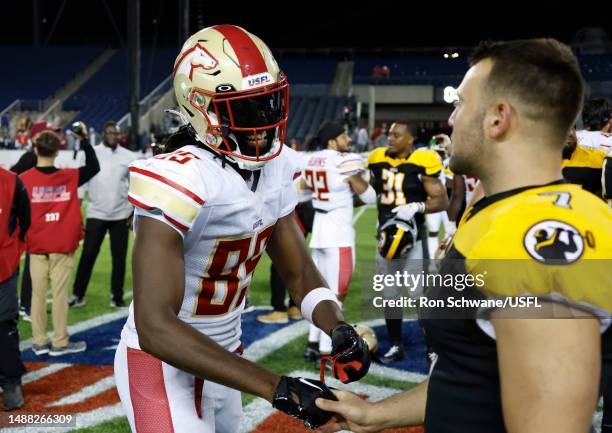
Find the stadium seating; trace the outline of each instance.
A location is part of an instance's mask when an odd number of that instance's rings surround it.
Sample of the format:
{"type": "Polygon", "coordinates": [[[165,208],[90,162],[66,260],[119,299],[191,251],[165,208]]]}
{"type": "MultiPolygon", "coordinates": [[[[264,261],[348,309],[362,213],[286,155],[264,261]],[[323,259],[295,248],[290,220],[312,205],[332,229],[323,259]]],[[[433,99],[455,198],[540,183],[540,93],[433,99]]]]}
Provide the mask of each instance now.
{"type": "MultiPolygon", "coordinates": [[[[79,117],[87,124],[92,126],[99,131],[107,120],[119,120],[128,110],[128,52],[126,48],[117,52],[99,71],[70,98],[65,102],[63,108],[67,110],[80,110],[79,117]]],[[[140,89],[141,98],[143,98],[171,73],[172,68],[176,55],[176,50],[171,49],[156,50],[144,47],[141,52],[140,89]]]]}
{"type": "Polygon", "coordinates": [[[352,98],[321,95],[301,95],[297,96],[292,94],[291,98],[287,134],[288,139],[295,138],[299,143],[303,143],[308,135],[315,133],[323,121],[328,120],[338,120],[342,118],[344,105],[354,106],[354,102],[352,98]]]}
{"type": "MultiPolygon", "coordinates": [[[[446,59],[441,56],[437,57],[384,58],[366,58],[355,60],[353,84],[379,84],[383,85],[406,84],[458,85],[468,66],[465,56],[454,59],[450,58],[446,59]],[[390,78],[372,78],[373,67],[378,66],[387,65],[390,70],[390,78]]],[[[578,56],[582,71],[586,81],[612,81],[612,55],[606,54],[604,55],[582,55],[578,56]]]]}
{"type": "Polygon", "coordinates": [[[295,84],[309,84],[320,83],[331,84],[334,78],[336,69],[337,61],[333,59],[327,59],[307,58],[303,59],[293,58],[284,58],[278,60],[279,66],[287,76],[290,83],[295,84]]]}
{"type": "Polygon", "coordinates": [[[353,84],[422,84],[445,85],[458,85],[468,66],[464,56],[456,59],[446,59],[441,56],[438,57],[383,58],[366,58],[355,60],[353,84]],[[372,78],[372,71],[376,65],[389,67],[390,73],[390,78],[372,78]]]}
{"type": "MultiPolygon", "coordinates": [[[[3,84],[0,94],[0,110],[6,107],[16,99],[28,100],[49,98],[58,90],[66,84],[99,55],[103,52],[103,48],[87,46],[65,47],[51,47],[37,48],[26,46],[2,46],[0,50],[0,59],[2,59],[2,68],[0,68],[0,80],[3,84]]],[[[26,106],[22,109],[32,109],[26,106]]]]}

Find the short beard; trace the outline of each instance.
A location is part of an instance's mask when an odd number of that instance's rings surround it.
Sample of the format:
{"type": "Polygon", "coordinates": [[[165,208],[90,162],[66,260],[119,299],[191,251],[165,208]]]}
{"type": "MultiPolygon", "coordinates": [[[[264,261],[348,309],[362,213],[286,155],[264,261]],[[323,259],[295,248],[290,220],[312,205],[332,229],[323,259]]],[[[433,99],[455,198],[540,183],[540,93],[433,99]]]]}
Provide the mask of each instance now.
{"type": "Polygon", "coordinates": [[[484,133],[482,129],[482,125],[484,117],[484,111],[468,125],[467,125],[459,132],[460,136],[455,135],[453,143],[453,151],[450,158],[449,166],[453,173],[480,177],[485,157],[484,152],[484,133]],[[456,152],[457,148],[461,149],[460,153],[456,152]],[[459,140],[460,144],[455,140],[459,140]]]}

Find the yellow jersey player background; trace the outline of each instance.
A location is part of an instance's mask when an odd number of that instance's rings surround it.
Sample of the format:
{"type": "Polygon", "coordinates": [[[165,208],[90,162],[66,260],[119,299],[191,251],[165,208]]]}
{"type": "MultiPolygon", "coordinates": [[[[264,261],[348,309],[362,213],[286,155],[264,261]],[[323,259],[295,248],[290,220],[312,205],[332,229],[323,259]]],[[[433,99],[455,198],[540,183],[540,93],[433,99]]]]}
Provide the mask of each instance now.
{"type": "Polygon", "coordinates": [[[340,421],[321,429],[326,433],[346,428],[356,432],[371,432],[392,427],[424,424],[426,433],[530,433],[543,432],[570,433],[589,432],[601,389],[604,397],[602,432],[610,432],[610,386],[612,286],[612,211],[598,198],[576,185],[565,184],[561,174],[562,148],[580,110],[585,91],[577,60],[569,48],[552,38],[480,44],[471,55],[471,66],[458,90],[458,100],[451,118],[453,148],[450,166],[454,173],[478,176],[486,196],[466,210],[440,271],[454,277],[484,275],[484,285],[462,290],[458,283],[448,287],[440,284],[427,289],[428,299],[442,302],[443,306],[420,311],[428,343],[438,356],[428,379],[415,388],[372,405],[349,393],[337,392],[340,402],[316,400],[319,407],[340,413],[340,421]],[[475,302],[475,307],[453,310],[449,305],[452,297],[475,302]],[[541,303],[512,308],[512,304],[529,297],[541,303]],[[502,301],[499,305],[487,301],[502,301]]]}
{"type": "Polygon", "coordinates": [[[602,197],[602,171],[606,155],[603,151],[593,148],[585,147],[578,143],[575,128],[572,128],[563,149],[562,173],[564,178],[571,183],[580,185],[587,191],[602,197]]]}
{"type": "MultiPolygon", "coordinates": [[[[427,149],[413,149],[414,135],[408,123],[396,122],[391,125],[388,136],[388,147],[377,148],[369,154],[367,164],[371,174],[370,181],[378,196],[377,202],[379,233],[379,251],[376,255],[376,274],[393,274],[405,271],[416,274],[423,272],[423,242],[426,238],[424,224],[424,214],[445,211],[448,205],[448,198],[446,190],[439,177],[443,167],[441,158],[436,151],[427,149]],[[400,227],[395,223],[400,220],[400,227]],[[401,240],[407,236],[411,239],[401,240]]],[[[387,353],[380,358],[385,365],[405,358],[402,340],[402,309],[389,309],[384,313],[391,346],[387,353]]],[[[394,299],[401,295],[401,286],[386,286],[384,292],[385,298],[394,299]]]]}

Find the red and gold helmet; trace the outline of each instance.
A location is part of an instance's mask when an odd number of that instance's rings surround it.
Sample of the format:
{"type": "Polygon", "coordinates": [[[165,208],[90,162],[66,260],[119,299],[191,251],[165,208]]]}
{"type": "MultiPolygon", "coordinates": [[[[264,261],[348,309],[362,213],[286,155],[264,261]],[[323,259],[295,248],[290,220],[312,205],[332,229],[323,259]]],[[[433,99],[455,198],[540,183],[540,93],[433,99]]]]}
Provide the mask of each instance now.
{"type": "Polygon", "coordinates": [[[218,25],[198,31],[185,42],[175,62],[173,72],[175,93],[181,112],[193,127],[199,141],[238,164],[241,169],[256,170],[280,153],[285,140],[286,124],[288,112],[288,83],[268,47],[256,36],[239,27],[231,25],[218,25]]]}

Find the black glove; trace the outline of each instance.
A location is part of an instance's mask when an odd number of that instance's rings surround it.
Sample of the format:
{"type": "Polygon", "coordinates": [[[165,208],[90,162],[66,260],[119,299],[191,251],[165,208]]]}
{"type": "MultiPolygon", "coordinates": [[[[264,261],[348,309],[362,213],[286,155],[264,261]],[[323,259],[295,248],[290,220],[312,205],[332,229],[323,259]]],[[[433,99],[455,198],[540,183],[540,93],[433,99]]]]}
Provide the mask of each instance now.
{"type": "Polygon", "coordinates": [[[342,323],[334,328],[331,333],[332,343],[332,352],[331,356],[333,364],[332,366],[333,376],[344,383],[352,382],[360,379],[367,374],[371,361],[369,348],[366,342],[360,337],[352,326],[346,323],[342,323]]]}
{"type": "Polygon", "coordinates": [[[316,380],[301,378],[297,378],[282,376],[280,382],[275,391],[272,402],[273,407],[291,416],[304,422],[305,427],[314,429],[324,424],[331,419],[332,413],[319,409],[315,404],[316,398],[321,398],[338,401],[336,397],[323,382],[316,380]]]}

